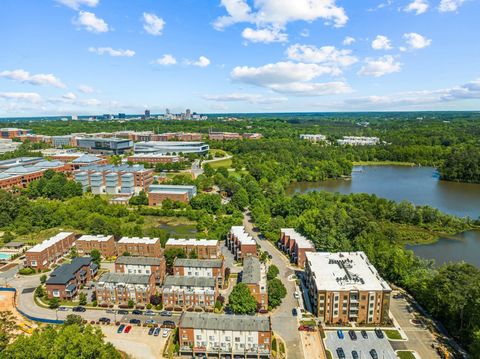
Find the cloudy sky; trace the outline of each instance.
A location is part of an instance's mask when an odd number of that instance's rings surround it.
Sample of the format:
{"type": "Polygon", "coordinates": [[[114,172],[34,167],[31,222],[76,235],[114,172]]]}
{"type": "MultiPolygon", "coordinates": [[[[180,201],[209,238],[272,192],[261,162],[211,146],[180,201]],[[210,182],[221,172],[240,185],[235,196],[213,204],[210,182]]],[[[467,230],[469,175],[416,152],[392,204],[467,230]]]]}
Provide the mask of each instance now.
{"type": "Polygon", "coordinates": [[[480,21],[480,1],[476,0],[0,0],[0,117],[19,116],[118,113],[140,113],[147,107],[154,113],[163,113],[165,108],[180,112],[188,108],[202,113],[241,112],[430,110],[480,110],[480,21]]]}

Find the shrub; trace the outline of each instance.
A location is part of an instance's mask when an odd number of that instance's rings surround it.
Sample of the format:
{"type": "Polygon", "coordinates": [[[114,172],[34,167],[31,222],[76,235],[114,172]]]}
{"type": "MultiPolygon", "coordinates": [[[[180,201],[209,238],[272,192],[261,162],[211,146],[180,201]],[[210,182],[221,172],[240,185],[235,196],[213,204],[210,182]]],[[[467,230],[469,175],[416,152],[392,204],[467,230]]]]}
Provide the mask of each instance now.
{"type": "Polygon", "coordinates": [[[23,268],[19,270],[19,274],[24,275],[30,275],[35,274],[35,270],[29,267],[24,267],[26,268],[23,268]]]}

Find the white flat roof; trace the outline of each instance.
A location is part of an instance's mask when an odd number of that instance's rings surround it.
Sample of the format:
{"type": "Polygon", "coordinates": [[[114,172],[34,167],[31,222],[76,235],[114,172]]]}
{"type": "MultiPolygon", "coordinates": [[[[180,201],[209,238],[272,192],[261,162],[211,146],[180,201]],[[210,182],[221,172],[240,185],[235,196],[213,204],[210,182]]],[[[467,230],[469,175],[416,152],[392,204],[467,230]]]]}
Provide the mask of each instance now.
{"type": "Polygon", "coordinates": [[[153,244],[157,243],[159,240],[159,238],[139,237],[123,237],[117,242],[120,243],[136,243],[153,244]]]}
{"type": "Polygon", "coordinates": [[[364,291],[377,291],[392,290],[388,284],[378,273],[375,267],[369,261],[365,253],[360,251],[358,252],[340,252],[336,253],[322,252],[307,252],[306,257],[308,264],[314,276],[317,290],[338,291],[349,291],[353,290],[364,291]]]}
{"type": "Polygon", "coordinates": [[[69,236],[73,234],[73,232],[61,232],[56,235],[46,240],[45,240],[41,243],[36,245],[28,250],[26,251],[31,253],[36,252],[42,252],[42,251],[63,240],[69,236]]]}
{"type": "Polygon", "coordinates": [[[81,237],[76,240],[79,241],[89,241],[104,242],[108,241],[113,238],[113,235],[82,235],[81,237]]]}
{"type": "Polygon", "coordinates": [[[166,243],[166,245],[186,245],[201,246],[199,245],[208,246],[217,246],[218,242],[217,240],[199,239],[192,238],[190,239],[184,239],[182,238],[178,239],[174,238],[170,238],[166,243]]]}
{"type": "Polygon", "coordinates": [[[231,232],[237,239],[237,240],[241,242],[241,244],[256,244],[256,242],[246,231],[244,226],[232,226],[231,228],[231,232]]]}
{"type": "Polygon", "coordinates": [[[315,248],[314,244],[312,242],[292,228],[283,228],[280,232],[290,237],[291,239],[295,240],[295,242],[299,248],[315,248]]]}

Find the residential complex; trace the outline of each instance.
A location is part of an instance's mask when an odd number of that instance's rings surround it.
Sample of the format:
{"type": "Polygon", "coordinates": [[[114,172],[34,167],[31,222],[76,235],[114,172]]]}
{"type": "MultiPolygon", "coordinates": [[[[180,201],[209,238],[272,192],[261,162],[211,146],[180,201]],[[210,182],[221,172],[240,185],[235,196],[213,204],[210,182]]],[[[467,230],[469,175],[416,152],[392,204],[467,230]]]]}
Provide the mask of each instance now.
{"type": "Polygon", "coordinates": [[[151,185],[148,189],[148,200],[150,206],[155,206],[161,204],[164,200],[168,199],[172,201],[175,201],[187,203],[197,194],[197,190],[196,186],[190,185],[151,185]]]}
{"type": "Polygon", "coordinates": [[[321,134],[301,134],[300,137],[300,139],[309,140],[307,141],[315,142],[319,142],[326,141],[326,136],[321,134]]]}
{"type": "Polygon", "coordinates": [[[135,256],[156,257],[159,258],[163,256],[163,252],[159,238],[139,237],[122,237],[116,244],[117,250],[117,254],[121,255],[125,253],[129,253],[130,255],[135,256]]]}
{"type": "Polygon", "coordinates": [[[257,256],[257,248],[255,240],[248,234],[243,226],[232,226],[226,240],[226,245],[229,250],[233,253],[236,260],[241,260],[248,256],[257,256]]]}
{"type": "Polygon", "coordinates": [[[164,282],[162,293],[163,303],[163,307],[172,309],[180,307],[183,309],[196,308],[200,307],[204,309],[213,310],[217,298],[219,294],[216,279],[212,277],[176,276],[167,276],[164,282]]]}
{"type": "Polygon", "coordinates": [[[113,235],[83,235],[77,239],[75,243],[77,250],[80,255],[90,254],[92,250],[96,249],[100,252],[103,257],[107,258],[112,257],[116,255],[116,247],[115,240],[113,235]]]}
{"type": "Polygon", "coordinates": [[[94,153],[110,154],[114,154],[116,155],[125,153],[133,148],[133,141],[126,139],[109,138],[95,137],[77,137],[76,140],[76,147],[90,151],[94,153]]]}
{"type": "Polygon", "coordinates": [[[173,264],[173,275],[182,277],[185,276],[200,277],[213,278],[216,280],[218,288],[223,288],[224,284],[225,276],[225,268],[223,259],[192,259],[176,258],[173,264]]]}
{"type": "Polygon", "coordinates": [[[207,356],[212,355],[220,355],[228,357],[236,357],[237,355],[241,357],[270,358],[272,335],[271,321],[270,317],[262,316],[232,315],[221,315],[209,313],[194,313],[184,312],[180,319],[178,337],[179,335],[180,354],[192,356],[203,355],[207,356]]]}
{"type": "Polygon", "coordinates": [[[379,324],[387,321],[389,309],[391,289],[387,282],[381,278],[376,269],[369,261],[364,252],[342,252],[338,253],[318,252],[307,252],[305,271],[308,293],[314,312],[323,322],[336,324],[354,322],[372,324],[379,324]]]}
{"type": "Polygon", "coordinates": [[[135,143],[134,150],[135,154],[142,153],[152,153],[175,154],[177,155],[182,154],[194,153],[199,154],[204,154],[208,153],[209,149],[209,145],[203,142],[172,141],[148,141],[142,142],[135,143]]]}
{"type": "Polygon", "coordinates": [[[350,136],[343,136],[343,139],[338,139],[337,142],[338,144],[343,145],[361,146],[364,145],[376,145],[380,143],[380,139],[377,137],[372,137],[350,136]]]}
{"type": "Polygon", "coordinates": [[[36,245],[25,252],[25,266],[38,270],[43,270],[49,268],[50,265],[56,263],[57,260],[69,252],[75,240],[75,234],[71,232],[60,232],[60,233],[41,243],[36,245]]]}
{"type": "Polygon", "coordinates": [[[249,288],[250,292],[257,302],[257,306],[258,310],[268,310],[268,300],[267,285],[266,270],[264,265],[260,263],[259,258],[251,256],[246,256],[243,261],[243,269],[242,273],[241,282],[246,284],[249,288]]]}
{"type": "Polygon", "coordinates": [[[292,228],[282,228],[281,231],[280,239],[278,243],[278,247],[290,256],[292,262],[298,265],[299,267],[304,268],[305,264],[305,254],[308,252],[315,252],[315,247],[313,243],[309,240],[297,232],[292,228]]]}
{"type": "Polygon", "coordinates": [[[121,307],[127,307],[131,301],[138,307],[144,307],[149,303],[151,296],[155,294],[156,290],[155,283],[155,279],[153,274],[134,274],[112,273],[104,273],[95,284],[95,288],[96,298],[99,306],[104,306],[118,305],[121,307]]]}
{"type": "Polygon", "coordinates": [[[162,255],[161,257],[127,256],[121,256],[116,259],[115,264],[115,273],[134,274],[146,274],[148,275],[153,274],[156,284],[162,283],[164,279],[166,271],[166,265],[164,256],[162,255]]]}
{"type": "Polygon", "coordinates": [[[172,248],[181,248],[185,252],[188,257],[191,252],[195,252],[198,259],[214,259],[219,258],[221,254],[220,245],[217,240],[199,239],[180,239],[170,238],[166,243],[165,250],[172,248]]]}
{"type": "Polygon", "coordinates": [[[51,273],[50,277],[46,282],[46,292],[48,298],[57,298],[61,300],[72,300],[77,293],[80,287],[93,279],[98,270],[98,266],[92,262],[92,257],[75,257],[70,264],[64,264],[58,267],[51,273]]]}

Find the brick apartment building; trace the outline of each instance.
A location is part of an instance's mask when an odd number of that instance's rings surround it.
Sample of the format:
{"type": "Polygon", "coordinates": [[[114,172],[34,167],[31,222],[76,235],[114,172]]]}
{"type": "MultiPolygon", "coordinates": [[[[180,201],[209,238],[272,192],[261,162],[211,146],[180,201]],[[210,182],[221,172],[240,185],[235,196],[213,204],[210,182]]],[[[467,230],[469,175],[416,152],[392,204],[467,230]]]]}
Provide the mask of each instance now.
{"type": "Polygon", "coordinates": [[[98,270],[98,266],[92,262],[92,257],[75,257],[70,264],[64,264],[58,267],[51,273],[50,277],[46,282],[46,290],[48,298],[57,298],[60,300],[72,300],[76,295],[80,287],[93,279],[98,270]]]}
{"type": "Polygon", "coordinates": [[[237,140],[242,139],[242,137],[239,133],[223,132],[210,132],[209,135],[209,140],[214,141],[233,140],[237,140]]]}
{"type": "Polygon", "coordinates": [[[174,309],[177,308],[187,309],[192,308],[202,308],[206,310],[213,310],[217,298],[219,294],[216,278],[185,276],[167,276],[164,282],[162,294],[163,304],[164,308],[174,309]]]}
{"type": "Polygon", "coordinates": [[[104,258],[112,257],[116,255],[116,249],[115,240],[113,235],[83,235],[77,239],[75,243],[77,250],[80,255],[89,254],[95,249],[99,251],[104,258]]]}
{"type": "Polygon", "coordinates": [[[116,244],[116,249],[117,255],[123,255],[124,253],[128,253],[132,256],[136,256],[155,257],[159,258],[163,256],[163,252],[159,238],[139,237],[122,237],[116,244]]]}
{"type": "Polygon", "coordinates": [[[307,278],[307,287],[310,300],[315,313],[320,320],[326,323],[343,324],[350,322],[373,324],[381,324],[388,320],[391,289],[387,282],[381,278],[376,269],[369,261],[364,252],[342,252],[338,253],[318,252],[307,252],[306,257],[305,274],[307,278]]]}
{"type": "Polygon", "coordinates": [[[59,259],[69,252],[75,240],[75,234],[71,232],[60,232],[60,233],[41,243],[36,245],[25,252],[25,266],[37,270],[43,270],[49,268],[50,265],[55,263],[59,259]]]}
{"type": "Polygon", "coordinates": [[[248,256],[257,256],[257,246],[255,240],[248,234],[243,226],[232,226],[230,231],[227,236],[226,243],[227,248],[231,251],[234,256],[236,260],[242,260],[248,256]]]}
{"type": "Polygon", "coordinates": [[[147,163],[152,164],[163,163],[161,164],[170,163],[176,163],[181,161],[180,156],[174,155],[159,154],[151,153],[147,153],[143,154],[137,154],[129,156],[127,160],[132,163],[147,163]]]}
{"type": "Polygon", "coordinates": [[[173,275],[182,277],[185,276],[202,277],[211,278],[215,278],[218,287],[223,289],[225,277],[225,267],[223,259],[190,259],[176,258],[173,265],[173,275]]]}
{"type": "Polygon", "coordinates": [[[166,271],[166,265],[164,256],[159,257],[145,257],[125,256],[121,256],[116,259],[115,264],[115,273],[134,274],[146,274],[148,275],[153,274],[156,284],[162,283],[164,279],[166,271]]]}
{"type": "Polygon", "coordinates": [[[283,251],[289,255],[292,262],[298,265],[299,267],[304,268],[306,259],[305,254],[308,252],[315,252],[315,247],[313,243],[309,240],[297,232],[292,228],[282,228],[281,231],[280,239],[277,245],[283,251]]]}
{"type": "Polygon", "coordinates": [[[196,252],[198,259],[215,259],[220,257],[221,253],[219,241],[215,240],[201,239],[179,239],[171,238],[166,242],[165,249],[174,248],[179,248],[183,249],[187,256],[192,252],[196,252]]]}
{"type": "Polygon", "coordinates": [[[9,139],[18,138],[22,136],[24,136],[31,133],[31,130],[27,129],[13,128],[0,128],[0,137],[5,139],[9,139]]]}
{"type": "Polygon", "coordinates": [[[249,358],[266,359],[270,358],[271,350],[272,336],[271,321],[270,317],[264,316],[232,315],[222,315],[210,313],[196,313],[184,312],[180,318],[178,335],[181,355],[196,357],[197,355],[226,357],[230,358],[235,357],[249,358]]]}
{"type": "Polygon", "coordinates": [[[257,306],[258,310],[268,310],[268,301],[267,282],[265,266],[261,264],[258,258],[251,256],[246,256],[243,261],[243,267],[242,276],[241,282],[245,283],[249,287],[250,292],[257,302],[257,306]]]}

